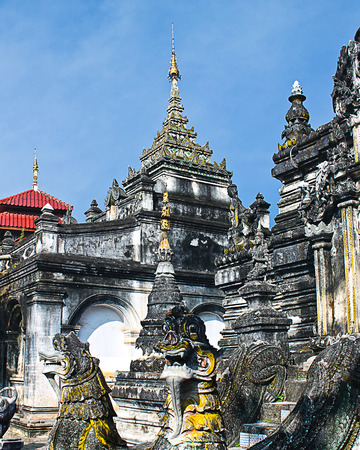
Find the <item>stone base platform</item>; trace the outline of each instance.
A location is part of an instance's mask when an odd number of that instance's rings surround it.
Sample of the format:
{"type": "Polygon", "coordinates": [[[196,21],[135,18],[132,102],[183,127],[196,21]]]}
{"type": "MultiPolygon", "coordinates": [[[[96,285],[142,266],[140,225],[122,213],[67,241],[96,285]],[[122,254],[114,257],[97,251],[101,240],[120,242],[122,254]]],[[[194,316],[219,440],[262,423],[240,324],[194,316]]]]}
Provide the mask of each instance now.
{"type": "Polygon", "coordinates": [[[23,449],[24,445],[24,442],[20,439],[0,439],[0,450],[18,450],[23,449]]]}

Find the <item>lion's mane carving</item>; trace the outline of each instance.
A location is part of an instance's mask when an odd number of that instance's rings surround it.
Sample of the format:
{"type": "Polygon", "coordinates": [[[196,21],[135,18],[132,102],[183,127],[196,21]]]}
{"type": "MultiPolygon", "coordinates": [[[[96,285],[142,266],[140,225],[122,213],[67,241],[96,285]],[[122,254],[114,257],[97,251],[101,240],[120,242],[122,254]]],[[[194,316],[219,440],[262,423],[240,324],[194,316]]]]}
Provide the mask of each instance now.
{"type": "Polygon", "coordinates": [[[251,448],[255,450],[275,450],[279,449],[290,450],[311,449],[343,450],[360,448],[360,374],[359,370],[360,358],[360,334],[343,337],[337,342],[323,350],[314,361],[310,368],[305,389],[294,409],[279,427],[275,433],[251,448]]]}
{"type": "Polygon", "coordinates": [[[53,340],[53,345],[56,351],[51,355],[40,354],[41,359],[45,362],[44,372],[55,389],[54,376],[59,375],[62,381],[62,387],[58,417],[50,433],[46,450],[97,450],[104,449],[113,450],[127,448],[126,444],[117,433],[113,419],[116,415],[112,406],[109,395],[110,390],[98,365],[99,361],[89,354],[89,344],[81,342],[74,332],[67,335],[56,334],[53,340]]]}

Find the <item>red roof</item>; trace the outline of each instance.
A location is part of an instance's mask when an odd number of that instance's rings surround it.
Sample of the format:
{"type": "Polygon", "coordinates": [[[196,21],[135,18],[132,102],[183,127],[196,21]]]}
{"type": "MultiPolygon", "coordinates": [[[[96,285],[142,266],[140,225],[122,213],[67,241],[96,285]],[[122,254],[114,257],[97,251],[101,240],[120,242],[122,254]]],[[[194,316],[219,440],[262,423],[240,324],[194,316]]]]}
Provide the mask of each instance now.
{"type": "Polygon", "coordinates": [[[34,220],[40,217],[35,215],[19,214],[6,212],[2,212],[0,215],[0,227],[7,228],[16,228],[21,229],[25,228],[27,230],[35,230],[36,228],[35,223],[34,225],[34,220]]]}
{"type": "Polygon", "coordinates": [[[37,208],[42,208],[48,203],[56,210],[62,210],[64,211],[70,208],[72,211],[73,206],[66,203],[60,200],[55,197],[45,193],[40,190],[35,191],[34,188],[20,193],[0,200],[0,205],[19,206],[37,208]]]}

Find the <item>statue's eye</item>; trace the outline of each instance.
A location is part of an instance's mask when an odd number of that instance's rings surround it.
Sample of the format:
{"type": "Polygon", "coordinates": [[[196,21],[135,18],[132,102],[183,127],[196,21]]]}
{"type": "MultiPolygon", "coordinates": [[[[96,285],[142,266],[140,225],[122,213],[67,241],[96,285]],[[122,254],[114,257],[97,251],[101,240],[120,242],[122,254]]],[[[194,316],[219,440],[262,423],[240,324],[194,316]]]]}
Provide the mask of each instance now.
{"type": "Polygon", "coordinates": [[[195,324],[190,324],[189,327],[189,333],[191,337],[197,337],[198,331],[198,326],[195,324]]]}

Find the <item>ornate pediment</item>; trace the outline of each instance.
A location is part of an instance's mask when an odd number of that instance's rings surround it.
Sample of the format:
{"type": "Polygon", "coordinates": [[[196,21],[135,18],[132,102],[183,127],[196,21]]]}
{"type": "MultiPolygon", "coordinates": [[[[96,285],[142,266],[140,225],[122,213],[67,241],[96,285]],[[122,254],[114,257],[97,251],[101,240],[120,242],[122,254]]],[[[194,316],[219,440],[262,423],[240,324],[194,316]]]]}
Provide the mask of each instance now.
{"type": "Polygon", "coordinates": [[[333,78],[334,80],[334,88],[332,94],[334,112],[340,117],[350,119],[356,116],[359,120],[360,104],[360,28],[356,34],[354,40],[350,41],[347,47],[343,46],[341,50],[336,73],[333,78]]]}

